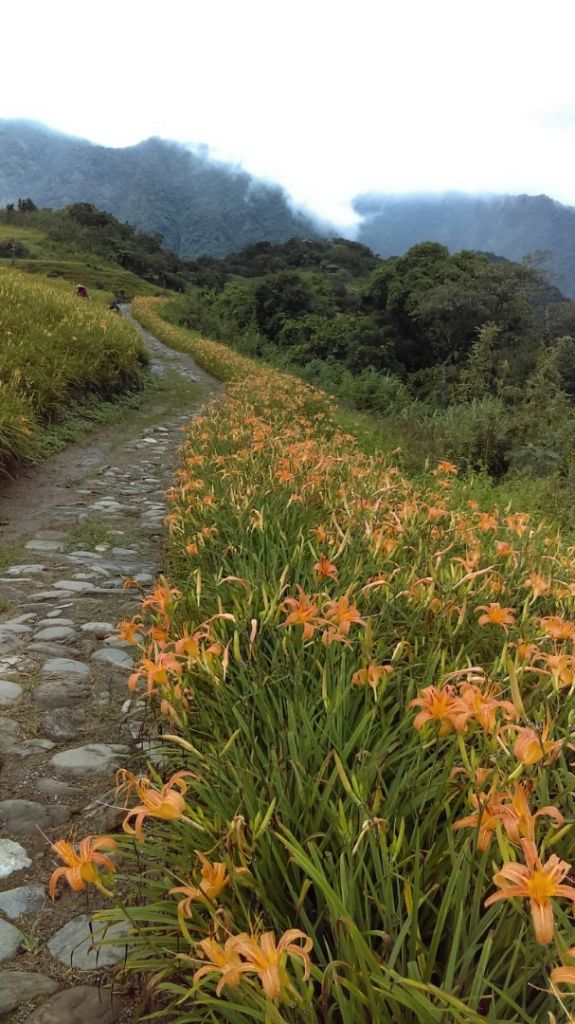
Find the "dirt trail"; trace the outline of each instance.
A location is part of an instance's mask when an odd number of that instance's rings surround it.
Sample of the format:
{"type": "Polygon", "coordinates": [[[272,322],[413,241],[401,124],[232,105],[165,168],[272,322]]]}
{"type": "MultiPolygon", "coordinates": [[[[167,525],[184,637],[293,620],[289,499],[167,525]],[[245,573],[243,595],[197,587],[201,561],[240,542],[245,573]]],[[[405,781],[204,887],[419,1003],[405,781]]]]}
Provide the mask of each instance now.
{"type": "Polygon", "coordinates": [[[136,611],[134,591],[122,589],[123,577],[131,576],[148,588],[161,566],[165,490],[175,468],[182,426],[220,385],[183,354],[168,349],[139,327],[150,352],[153,372],[177,383],[178,409],[166,391],[128,413],[122,423],[103,428],[0,490],[0,546],[4,567],[0,571],[0,1021],[12,1024],[117,1024],[133,1020],[133,992],[116,989],[113,1000],[103,985],[112,966],[123,959],[123,947],[94,949],[88,914],[102,903],[98,893],[74,897],[62,882],[55,904],[47,897],[47,881],[58,862],[48,843],[75,830],[79,836],[114,830],[120,817],[112,791],[114,770],[123,764],[138,765],[147,755],[136,708],[126,706],[126,683],[135,651],[118,639],[114,623],[136,611]]]}
{"type": "MultiPolygon", "coordinates": [[[[178,388],[179,407],[175,410],[171,394],[154,396],[137,410],[128,410],[122,422],[95,429],[85,440],[67,447],[64,451],[21,475],[14,481],[0,481],[0,547],[15,542],[36,528],[45,528],[47,515],[50,519],[62,508],[82,505],[82,496],[78,497],[76,491],[85,477],[98,472],[104,467],[122,461],[128,465],[134,460],[133,452],[122,450],[123,443],[130,438],[137,439],[146,428],[153,425],[171,424],[171,431],[179,428],[178,412],[184,421],[221,385],[184,354],[170,349],[139,325],[124,306],[126,316],[142,336],[150,355],[150,367],[153,374],[166,380],[177,377],[187,386],[178,388]]],[[[169,451],[175,465],[176,450],[172,447],[169,451]]]]}

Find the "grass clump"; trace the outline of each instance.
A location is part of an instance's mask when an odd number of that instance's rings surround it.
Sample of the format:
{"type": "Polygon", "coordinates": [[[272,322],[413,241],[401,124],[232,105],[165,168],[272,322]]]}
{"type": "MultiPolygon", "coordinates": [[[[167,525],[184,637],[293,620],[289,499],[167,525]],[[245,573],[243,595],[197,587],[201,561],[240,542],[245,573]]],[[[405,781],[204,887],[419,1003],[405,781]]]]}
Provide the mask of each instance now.
{"type": "MultiPolygon", "coordinates": [[[[128,966],[151,976],[162,1021],[211,1022],[459,1024],[568,1020],[558,996],[558,965],[572,966],[574,891],[566,878],[573,862],[571,831],[575,810],[571,694],[575,685],[575,566],[572,550],[525,514],[469,502],[457,481],[457,467],[444,459],[416,482],[380,453],[367,454],[338,424],[337,409],[313,387],[229,353],[226,393],[191,423],[169,500],[169,576],[144,598],[140,615],[121,625],[121,636],[141,640],[141,660],[129,684],[148,699],[163,734],[165,765],[138,777],[124,770],[117,779],[128,804],[123,837],[89,839],[78,853],[59,847],[65,865],[83,857],[83,877],[112,892],[117,875],[124,906],[102,912],[107,921],[126,917],[135,931],[128,966]]],[[[217,373],[225,361],[225,348],[162,325],[149,303],[138,303],[148,327],[217,373]]]]}
{"type": "Polygon", "coordinates": [[[0,332],[3,338],[0,353],[0,465],[5,467],[33,456],[35,447],[34,435],[40,425],[57,423],[69,414],[70,406],[90,396],[102,399],[139,387],[147,358],[144,347],[134,329],[120,318],[98,305],[65,293],[61,289],[14,271],[1,271],[0,276],[0,332]]]}
{"type": "Polygon", "coordinates": [[[17,563],[23,561],[27,553],[23,544],[18,542],[9,544],[0,544],[0,572],[12,565],[17,563]]]}
{"type": "Polygon", "coordinates": [[[75,548],[91,549],[96,547],[97,545],[108,544],[112,545],[116,539],[114,535],[101,517],[93,514],[88,516],[81,522],[69,533],[67,541],[67,547],[71,550],[75,548]]]}

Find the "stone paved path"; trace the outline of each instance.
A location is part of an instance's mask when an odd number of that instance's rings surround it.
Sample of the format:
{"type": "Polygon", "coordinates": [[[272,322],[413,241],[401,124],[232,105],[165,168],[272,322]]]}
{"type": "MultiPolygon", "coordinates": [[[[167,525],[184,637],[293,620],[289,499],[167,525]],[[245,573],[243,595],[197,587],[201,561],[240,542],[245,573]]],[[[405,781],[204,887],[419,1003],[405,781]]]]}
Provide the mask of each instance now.
{"type": "Polygon", "coordinates": [[[89,913],[99,906],[99,893],[72,895],[63,883],[53,904],[47,896],[47,882],[57,862],[48,842],[76,831],[78,837],[115,829],[121,816],[114,806],[113,778],[116,767],[145,760],[145,745],[137,709],[128,704],[126,683],[134,650],[118,639],[114,624],[137,610],[138,593],[123,588],[123,577],[130,576],[148,588],[161,566],[165,490],[175,467],[182,425],[218,385],[185,355],[171,351],[142,330],[152,357],[152,368],[158,375],[177,374],[198,385],[189,389],[185,409],[143,409],[124,423],[98,432],[97,444],[88,441],[34,471],[31,477],[0,490],[0,552],[7,536],[15,556],[0,572],[0,1021],[10,1024],[118,1024],[132,1020],[134,1001],[128,987],[115,986],[113,998],[105,984],[111,967],[122,959],[122,947],[94,950],[89,913]]]}

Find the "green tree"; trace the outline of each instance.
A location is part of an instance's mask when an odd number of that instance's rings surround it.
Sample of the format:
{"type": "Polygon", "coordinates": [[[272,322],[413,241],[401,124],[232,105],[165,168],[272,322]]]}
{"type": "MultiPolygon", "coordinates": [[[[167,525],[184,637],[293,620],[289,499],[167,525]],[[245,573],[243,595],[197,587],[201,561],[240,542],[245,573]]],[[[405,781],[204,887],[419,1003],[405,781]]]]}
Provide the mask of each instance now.
{"type": "Polygon", "coordinates": [[[279,341],[283,326],[286,321],[315,312],[328,315],[334,311],[333,297],[328,287],[322,278],[290,271],[267,275],[254,291],[256,325],[260,332],[273,342],[279,341]]]}

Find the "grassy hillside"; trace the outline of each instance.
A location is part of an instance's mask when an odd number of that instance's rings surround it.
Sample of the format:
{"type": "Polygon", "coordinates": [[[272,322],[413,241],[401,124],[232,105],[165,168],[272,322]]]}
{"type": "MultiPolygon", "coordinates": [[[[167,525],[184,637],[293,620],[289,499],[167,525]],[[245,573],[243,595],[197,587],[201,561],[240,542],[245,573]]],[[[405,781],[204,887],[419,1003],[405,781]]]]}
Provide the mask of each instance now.
{"type": "Polygon", "coordinates": [[[68,414],[72,405],[90,396],[105,398],[139,386],[147,357],[138,335],[129,324],[107,309],[103,300],[91,302],[77,298],[67,282],[50,282],[46,279],[34,278],[17,270],[0,268],[0,432],[0,470],[7,470],[13,463],[34,457],[36,446],[36,431],[43,425],[56,422],[68,414]]]}
{"type": "Polygon", "coordinates": [[[111,265],[95,265],[86,259],[79,258],[75,260],[48,258],[50,259],[19,260],[16,265],[20,271],[56,280],[60,279],[70,284],[80,282],[93,294],[99,292],[106,293],[101,297],[106,298],[119,295],[131,300],[136,294],[145,295],[158,295],[158,289],[133,273],[111,265]]]}
{"type": "Polygon", "coordinates": [[[129,299],[135,294],[155,294],[167,290],[183,291],[191,275],[187,264],[163,246],[161,236],[147,234],[117,220],[113,215],[86,203],[75,204],[62,210],[36,209],[32,201],[19,199],[17,209],[12,203],[0,211],[0,265],[11,265],[15,262],[21,269],[68,279],[78,278],[89,287],[125,294],[129,299]]]}
{"type": "Polygon", "coordinates": [[[114,892],[128,906],[103,912],[105,919],[127,918],[136,933],[127,966],[153,975],[155,1010],[165,1021],[291,1024],[393,1022],[397,1024],[531,1024],[567,1020],[557,990],[572,979],[575,892],[565,879],[572,866],[571,830],[575,807],[570,699],[574,684],[574,553],[524,514],[478,505],[457,482],[457,467],[443,460],[417,485],[381,455],[369,456],[338,425],[338,410],[320,391],[162,321],[153,301],[142,299],[136,309],[149,328],[229,381],[227,392],[191,424],[169,500],[169,576],[144,597],[140,616],[122,625],[123,636],[140,644],[141,658],[129,686],[150,704],[163,735],[163,769],[118,776],[120,799],[127,799],[124,834],[109,838],[105,864],[84,845],[82,879],[114,892]]]}

